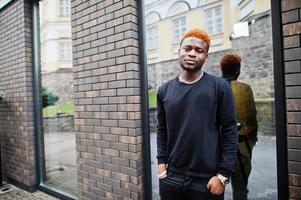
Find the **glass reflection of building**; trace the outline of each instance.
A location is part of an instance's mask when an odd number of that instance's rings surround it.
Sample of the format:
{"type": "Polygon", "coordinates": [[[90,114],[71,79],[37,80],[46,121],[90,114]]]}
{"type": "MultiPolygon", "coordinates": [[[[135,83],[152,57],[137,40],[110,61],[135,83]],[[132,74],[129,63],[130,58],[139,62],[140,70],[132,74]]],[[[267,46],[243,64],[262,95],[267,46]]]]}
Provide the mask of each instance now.
{"type": "MultiPolygon", "coordinates": [[[[43,139],[44,149],[43,172],[43,183],[62,192],[76,196],[77,192],[76,167],[75,132],[74,131],[74,100],[73,85],[72,45],[71,22],[71,0],[42,0],[40,3],[40,26],[41,80],[43,91],[47,91],[48,99],[50,103],[43,106],[43,139]],[[57,98],[57,100],[52,100],[57,98]]],[[[44,104],[44,95],[43,102],[44,104]]]]}
{"type": "Polygon", "coordinates": [[[41,54],[42,72],[44,73],[56,71],[60,69],[65,69],[72,68],[72,60],[71,29],[70,6],[70,0],[43,0],[40,4],[40,18],[41,46],[41,54]]]}
{"type": "Polygon", "coordinates": [[[73,88],[72,65],[72,46],[71,23],[71,9],[70,0],[44,0],[40,2],[40,31],[41,63],[42,83],[43,87],[47,87],[47,89],[60,96],[58,104],[66,102],[73,102],[73,88]]]}
{"type": "Polygon", "coordinates": [[[233,45],[232,40],[235,35],[241,36],[241,32],[248,31],[248,25],[246,30],[234,28],[242,22],[248,22],[253,18],[270,12],[270,2],[267,0],[262,1],[260,0],[199,0],[200,1],[192,0],[181,1],[173,0],[145,0],[145,6],[146,36],[147,60],[150,76],[154,80],[149,82],[150,88],[157,89],[161,83],[173,77],[180,70],[175,68],[169,69],[166,65],[173,65],[168,61],[176,60],[180,41],[182,35],[185,31],[194,27],[198,27],[206,30],[211,35],[211,45],[209,53],[213,53],[225,51],[232,49],[233,45]],[[161,73],[163,67],[164,69],[164,74],[161,73]]]}
{"type": "MultiPolygon", "coordinates": [[[[152,178],[153,200],[159,199],[158,189],[159,190],[158,179],[156,175],[157,171],[156,150],[156,92],[158,88],[162,83],[174,78],[180,73],[180,66],[178,62],[178,51],[181,38],[183,33],[192,28],[198,27],[205,30],[211,35],[211,45],[209,51],[209,55],[203,68],[207,72],[217,76],[221,75],[219,67],[219,62],[223,55],[234,52],[240,54],[242,58],[242,65],[241,74],[239,80],[248,84],[252,87],[254,94],[258,113],[257,118],[259,122],[259,135],[274,138],[275,131],[274,106],[274,91],[272,45],[272,40],[270,4],[270,0],[183,0],[179,1],[175,0],[145,0],[145,20],[147,64],[148,70],[149,108],[151,148],[152,178]]],[[[276,181],[276,177],[271,175],[271,185],[261,188],[264,192],[265,189],[270,190],[272,195],[276,196],[277,190],[276,181]]],[[[257,198],[252,180],[259,177],[253,177],[250,184],[251,191],[249,195],[253,198],[257,198]]],[[[271,148],[268,150],[270,157],[274,159],[275,144],[271,142],[271,148]]],[[[276,164],[274,163],[270,170],[276,173],[276,164]]],[[[227,192],[225,200],[230,198],[229,186],[227,192]]],[[[260,161],[254,160],[258,166],[260,161]]]]}
{"type": "Polygon", "coordinates": [[[269,117],[263,116],[259,116],[262,122],[262,131],[273,134],[275,130],[274,118],[273,117],[274,91],[272,46],[270,0],[201,0],[197,1],[193,0],[180,1],[174,0],[145,0],[146,45],[148,72],[148,79],[150,102],[150,107],[155,107],[155,99],[152,98],[161,84],[177,76],[180,72],[180,67],[178,63],[178,49],[182,34],[189,29],[197,27],[205,30],[210,34],[211,40],[211,45],[209,51],[209,55],[203,68],[207,72],[217,76],[222,76],[218,65],[222,55],[229,53],[239,53],[242,58],[242,64],[240,80],[248,84],[253,88],[254,96],[259,107],[265,111],[267,110],[269,117]]]}

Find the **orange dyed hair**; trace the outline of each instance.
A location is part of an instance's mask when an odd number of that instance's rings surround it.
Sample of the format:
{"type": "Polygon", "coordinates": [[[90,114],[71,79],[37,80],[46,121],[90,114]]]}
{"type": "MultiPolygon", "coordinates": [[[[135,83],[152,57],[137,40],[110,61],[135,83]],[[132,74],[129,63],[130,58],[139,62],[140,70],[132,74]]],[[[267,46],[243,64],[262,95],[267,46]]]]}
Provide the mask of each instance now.
{"type": "Polygon", "coordinates": [[[220,66],[222,71],[237,71],[235,70],[240,69],[241,57],[237,54],[228,54],[224,56],[223,57],[220,62],[220,66]]]}
{"type": "Polygon", "coordinates": [[[209,48],[211,39],[210,38],[209,34],[206,32],[200,29],[196,28],[195,28],[191,30],[186,32],[183,36],[181,42],[182,43],[185,38],[191,37],[195,37],[201,39],[208,44],[208,50],[209,48]]]}

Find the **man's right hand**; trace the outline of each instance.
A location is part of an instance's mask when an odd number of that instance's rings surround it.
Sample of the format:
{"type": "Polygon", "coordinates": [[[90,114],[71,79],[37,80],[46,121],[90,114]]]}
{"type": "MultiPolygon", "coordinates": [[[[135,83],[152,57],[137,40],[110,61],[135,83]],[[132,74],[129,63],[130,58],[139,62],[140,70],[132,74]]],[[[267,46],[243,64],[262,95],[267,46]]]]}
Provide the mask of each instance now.
{"type": "Polygon", "coordinates": [[[164,164],[159,164],[158,167],[158,175],[165,174],[161,176],[160,175],[159,179],[163,179],[163,178],[167,177],[167,173],[164,174],[164,171],[166,171],[167,164],[162,163],[164,164]]]}

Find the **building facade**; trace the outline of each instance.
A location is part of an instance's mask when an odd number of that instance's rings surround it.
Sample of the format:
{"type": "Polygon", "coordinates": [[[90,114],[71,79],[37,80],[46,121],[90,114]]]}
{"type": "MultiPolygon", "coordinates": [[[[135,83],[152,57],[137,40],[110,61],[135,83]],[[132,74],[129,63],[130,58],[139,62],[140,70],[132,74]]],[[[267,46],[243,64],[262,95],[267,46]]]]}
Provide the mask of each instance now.
{"type": "MultiPolygon", "coordinates": [[[[150,199],[149,172],[147,115],[148,109],[145,105],[147,94],[145,71],[142,32],[143,16],[140,1],[130,0],[103,0],[99,1],[73,0],[71,4],[72,37],[74,90],[78,193],[78,199],[150,199]]],[[[38,189],[47,190],[41,181],[41,177],[39,169],[39,137],[40,131],[38,91],[39,79],[34,72],[37,65],[36,42],[36,29],[38,25],[36,15],[38,3],[34,1],[22,0],[1,0],[0,5],[0,78],[0,89],[6,93],[6,97],[0,106],[0,117],[3,173],[7,181],[32,191],[38,189]]],[[[271,1],[273,38],[275,80],[275,105],[278,165],[278,185],[279,199],[300,199],[301,189],[301,134],[300,107],[301,103],[300,72],[301,50],[300,46],[301,22],[300,14],[301,4],[299,0],[284,0],[280,1],[271,1]]],[[[59,196],[68,200],[68,197],[57,192],[48,191],[59,196]]],[[[177,24],[183,23],[180,19],[177,24]]]]}
{"type": "Polygon", "coordinates": [[[39,5],[40,11],[40,19],[41,51],[41,71],[44,73],[56,71],[60,69],[72,68],[72,41],[71,28],[69,24],[71,23],[71,1],[67,0],[42,0],[39,5]]]}

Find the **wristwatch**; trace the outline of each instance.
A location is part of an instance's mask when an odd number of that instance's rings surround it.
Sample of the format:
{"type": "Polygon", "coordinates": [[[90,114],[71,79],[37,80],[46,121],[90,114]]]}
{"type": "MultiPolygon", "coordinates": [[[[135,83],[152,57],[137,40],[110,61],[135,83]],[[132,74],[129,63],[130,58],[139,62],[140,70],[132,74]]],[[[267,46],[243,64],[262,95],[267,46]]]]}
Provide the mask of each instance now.
{"type": "Polygon", "coordinates": [[[221,183],[225,186],[230,183],[230,179],[220,174],[217,174],[217,178],[221,181],[221,183]]]}

